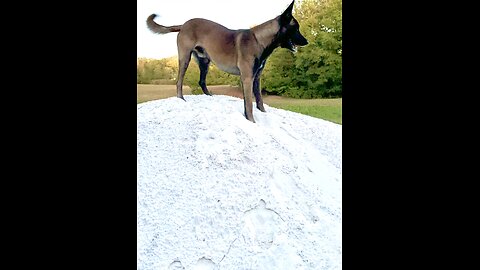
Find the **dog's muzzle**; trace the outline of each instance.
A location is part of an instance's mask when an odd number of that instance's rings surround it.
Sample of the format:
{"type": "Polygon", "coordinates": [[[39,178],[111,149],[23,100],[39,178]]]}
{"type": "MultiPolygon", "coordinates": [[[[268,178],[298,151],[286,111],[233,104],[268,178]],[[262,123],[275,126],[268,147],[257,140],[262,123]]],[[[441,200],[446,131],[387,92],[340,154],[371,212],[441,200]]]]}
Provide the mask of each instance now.
{"type": "Polygon", "coordinates": [[[290,49],[293,53],[297,52],[299,46],[304,46],[308,44],[308,42],[301,34],[297,32],[291,39],[288,39],[288,49],[290,49]]]}

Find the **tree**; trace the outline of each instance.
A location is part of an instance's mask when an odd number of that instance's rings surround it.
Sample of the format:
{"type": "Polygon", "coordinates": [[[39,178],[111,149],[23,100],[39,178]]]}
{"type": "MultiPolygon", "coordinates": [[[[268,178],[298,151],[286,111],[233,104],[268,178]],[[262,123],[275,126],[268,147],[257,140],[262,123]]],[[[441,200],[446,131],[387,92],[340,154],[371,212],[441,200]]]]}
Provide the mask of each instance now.
{"type": "Polygon", "coordinates": [[[342,93],[342,0],[305,0],[297,3],[294,15],[299,22],[301,32],[310,43],[304,47],[300,48],[295,55],[284,48],[275,50],[267,61],[264,73],[262,75],[265,91],[293,97],[306,98],[329,97],[341,97],[342,93]]]}
{"type": "Polygon", "coordinates": [[[261,83],[260,87],[263,89],[267,89],[267,92],[278,95],[286,95],[291,87],[292,79],[295,75],[294,69],[292,69],[295,65],[295,59],[292,53],[286,49],[278,49],[272,53],[272,54],[267,60],[264,70],[261,76],[261,83]]]}
{"type": "MultiPolygon", "coordinates": [[[[178,61],[177,57],[169,57],[171,58],[157,59],[153,59],[141,58],[137,59],[137,84],[171,83],[177,80],[178,70],[178,61]]],[[[240,84],[238,76],[229,74],[220,70],[213,64],[211,64],[206,79],[208,85],[231,85],[236,86],[240,84]]],[[[194,59],[192,59],[185,75],[184,84],[190,86],[194,93],[203,93],[198,85],[199,79],[199,68],[194,59]]]]}
{"type": "Polygon", "coordinates": [[[148,84],[152,83],[156,80],[174,80],[178,69],[175,65],[172,66],[173,63],[172,58],[159,59],[153,59],[141,58],[137,60],[137,83],[141,83],[148,84]]]}

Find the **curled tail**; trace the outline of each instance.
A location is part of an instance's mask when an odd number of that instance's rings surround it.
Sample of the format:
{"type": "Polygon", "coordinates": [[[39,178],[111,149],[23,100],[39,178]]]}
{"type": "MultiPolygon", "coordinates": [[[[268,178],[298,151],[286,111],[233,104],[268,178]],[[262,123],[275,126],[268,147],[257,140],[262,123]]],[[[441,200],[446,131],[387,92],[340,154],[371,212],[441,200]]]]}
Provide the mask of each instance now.
{"type": "Polygon", "coordinates": [[[179,32],[182,26],[182,25],[169,26],[169,27],[164,26],[157,24],[154,20],[154,19],[157,15],[156,14],[152,14],[146,19],[147,26],[152,32],[162,34],[173,32],[179,32]]]}

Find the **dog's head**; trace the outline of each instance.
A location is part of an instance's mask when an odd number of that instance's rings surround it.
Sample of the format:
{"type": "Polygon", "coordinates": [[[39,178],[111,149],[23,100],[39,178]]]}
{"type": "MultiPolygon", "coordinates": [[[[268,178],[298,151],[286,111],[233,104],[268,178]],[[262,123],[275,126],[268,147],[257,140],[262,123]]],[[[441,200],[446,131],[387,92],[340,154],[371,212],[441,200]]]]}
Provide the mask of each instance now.
{"type": "Polygon", "coordinates": [[[304,46],[308,44],[308,42],[304,36],[300,33],[299,28],[299,24],[297,20],[293,17],[292,13],[294,2],[294,0],[288,7],[279,17],[280,29],[279,33],[280,39],[280,45],[282,48],[286,48],[292,51],[292,52],[296,52],[298,46],[304,46]]]}

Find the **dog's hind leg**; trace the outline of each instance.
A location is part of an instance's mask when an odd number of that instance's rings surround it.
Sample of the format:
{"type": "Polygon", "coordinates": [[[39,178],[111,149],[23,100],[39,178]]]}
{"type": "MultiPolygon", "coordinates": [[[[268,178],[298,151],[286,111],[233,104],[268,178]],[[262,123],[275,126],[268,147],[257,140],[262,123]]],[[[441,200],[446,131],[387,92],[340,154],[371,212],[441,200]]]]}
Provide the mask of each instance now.
{"type": "Polygon", "coordinates": [[[190,61],[191,55],[191,51],[186,52],[188,51],[180,52],[179,50],[178,61],[179,59],[178,76],[176,85],[177,91],[177,97],[182,99],[185,100],[183,96],[183,88],[182,90],[184,77],[190,61]]]}
{"type": "Polygon", "coordinates": [[[192,51],[194,52],[192,53],[197,61],[200,71],[200,77],[199,84],[204,94],[212,96],[211,95],[206,86],[206,77],[208,72],[210,61],[211,60],[206,57],[201,57],[196,51],[192,51]]]}
{"type": "Polygon", "coordinates": [[[180,52],[180,49],[178,57],[179,63],[178,76],[176,85],[177,91],[177,97],[182,99],[185,100],[183,96],[183,88],[182,90],[184,77],[190,61],[191,55],[191,50],[180,52]]]}
{"type": "Polygon", "coordinates": [[[183,96],[183,83],[184,77],[190,61],[193,48],[193,41],[186,35],[180,32],[177,37],[178,60],[179,61],[178,72],[178,76],[176,85],[177,91],[177,97],[185,100],[183,96]]]}

